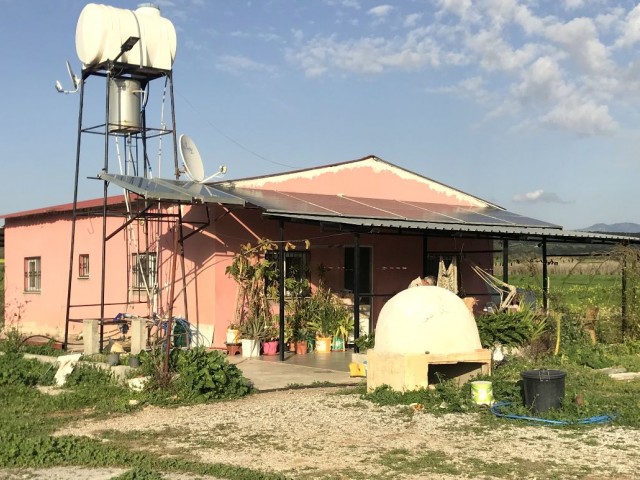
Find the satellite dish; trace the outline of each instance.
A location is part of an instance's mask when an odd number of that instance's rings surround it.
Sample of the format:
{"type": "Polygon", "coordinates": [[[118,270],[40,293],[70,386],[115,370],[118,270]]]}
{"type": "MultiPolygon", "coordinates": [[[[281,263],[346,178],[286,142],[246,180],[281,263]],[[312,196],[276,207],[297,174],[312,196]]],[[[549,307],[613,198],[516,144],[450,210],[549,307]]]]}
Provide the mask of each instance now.
{"type": "Polygon", "coordinates": [[[199,183],[203,181],[205,177],[204,174],[204,169],[201,157],[195,144],[191,138],[186,135],[182,134],[179,139],[180,151],[185,169],[185,174],[194,181],[199,183]]]}
{"type": "Polygon", "coordinates": [[[198,150],[194,142],[189,136],[182,134],[179,138],[179,146],[180,152],[184,166],[185,174],[193,181],[197,183],[203,183],[221,175],[225,174],[227,170],[226,166],[221,166],[218,172],[210,176],[205,178],[205,173],[202,160],[198,150]]]}

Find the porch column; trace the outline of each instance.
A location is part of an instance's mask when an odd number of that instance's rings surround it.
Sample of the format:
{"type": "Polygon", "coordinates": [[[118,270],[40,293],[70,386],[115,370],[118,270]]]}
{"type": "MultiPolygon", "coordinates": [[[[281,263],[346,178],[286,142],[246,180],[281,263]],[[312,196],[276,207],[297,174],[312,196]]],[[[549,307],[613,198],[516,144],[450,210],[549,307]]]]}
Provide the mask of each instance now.
{"type": "Polygon", "coordinates": [[[503,282],[508,283],[509,281],[509,271],[508,267],[509,261],[509,243],[507,239],[503,239],[503,270],[502,274],[503,278],[503,282]]]}
{"type": "Polygon", "coordinates": [[[422,237],[422,277],[426,277],[427,275],[428,263],[428,234],[425,232],[422,237]]]}
{"type": "MultiPolygon", "coordinates": [[[[360,297],[359,286],[360,274],[359,270],[360,258],[360,237],[359,233],[355,233],[354,236],[354,305],[354,340],[359,338],[360,334],[360,297]]],[[[354,352],[358,354],[359,350],[354,342],[354,352]]]]}
{"type": "Polygon", "coordinates": [[[285,254],[284,243],[284,223],[282,220],[279,222],[280,236],[278,261],[279,279],[279,351],[280,361],[284,361],[285,358],[284,353],[285,352],[284,343],[285,316],[285,271],[284,252],[285,254]]]}
{"type": "Polygon", "coordinates": [[[542,243],[542,274],[543,304],[543,309],[546,314],[549,309],[549,282],[547,260],[547,243],[546,238],[543,238],[542,243]]]}

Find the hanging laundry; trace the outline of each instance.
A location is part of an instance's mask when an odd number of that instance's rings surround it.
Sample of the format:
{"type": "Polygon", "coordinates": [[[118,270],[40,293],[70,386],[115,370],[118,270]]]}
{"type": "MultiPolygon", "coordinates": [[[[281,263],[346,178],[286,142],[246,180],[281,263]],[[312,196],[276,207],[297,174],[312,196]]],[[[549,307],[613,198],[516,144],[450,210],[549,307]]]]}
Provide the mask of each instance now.
{"type": "Polygon", "coordinates": [[[457,261],[456,257],[452,257],[450,264],[446,267],[443,257],[440,257],[439,262],[437,284],[438,287],[444,288],[449,290],[456,294],[458,293],[458,274],[457,261]]]}

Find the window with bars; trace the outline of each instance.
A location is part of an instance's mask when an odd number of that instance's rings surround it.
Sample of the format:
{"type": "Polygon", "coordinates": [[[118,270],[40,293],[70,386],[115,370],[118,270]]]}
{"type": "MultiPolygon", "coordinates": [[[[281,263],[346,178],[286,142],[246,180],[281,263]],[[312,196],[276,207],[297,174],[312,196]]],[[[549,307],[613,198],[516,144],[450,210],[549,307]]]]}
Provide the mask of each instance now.
{"type": "Polygon", "coordinates": [[[81,278],[89,278],[89,254],[80,254],[79,256],[78,269],[78,276],[81,278]]]}
{"type": "Polygon", "coordinates": [[[155,286],[157,278],[157,257],[155,252],[153,253],[144,253],[132,254],[132,263],[131,267],[132,271],[132,281],[131,285],[134,290],[151,290],[155,286]]]}
{"type": "MultiPolygon", "coordinates": [[[[284,254],[285,278],[295,278],[296,280],[309,279],[310,270],[309,269],[309,265],[310,251],[285,251],[284,254]]],[[[278,252],[268,252],[266,256],[267,260],[274,263],[277,271],[278,263],[278,252]]]]}
{"type": "Polygon", "coordinates": [[[24,263],[24,292],[41,292],[41,257],[26,257],[24,263]]]}

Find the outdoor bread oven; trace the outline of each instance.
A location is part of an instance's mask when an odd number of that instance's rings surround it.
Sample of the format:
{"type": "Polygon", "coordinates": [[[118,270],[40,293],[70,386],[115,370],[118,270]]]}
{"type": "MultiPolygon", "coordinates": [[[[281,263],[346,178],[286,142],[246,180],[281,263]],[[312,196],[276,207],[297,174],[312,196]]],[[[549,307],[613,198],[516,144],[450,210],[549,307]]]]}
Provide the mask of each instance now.
{"type": "Polygon", "coordinates": [[[482,349],[475,319],[463,301],[458,296],[446,289],[434,286],[421,286],[401,291],[387,302],[380,313],[376,329],[376,347],[367,351],[368,372],[367,377],[367,387],[369,391],[383,385],[388,385],[395,390],[402,391],[426,388],[440,378],[453,378],[461,383],[481,373],[489,374],[491,370],[491,352],[487,349],[482,349]]]}

